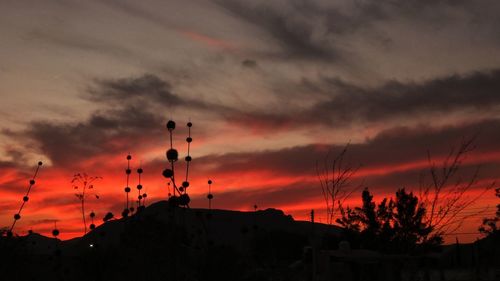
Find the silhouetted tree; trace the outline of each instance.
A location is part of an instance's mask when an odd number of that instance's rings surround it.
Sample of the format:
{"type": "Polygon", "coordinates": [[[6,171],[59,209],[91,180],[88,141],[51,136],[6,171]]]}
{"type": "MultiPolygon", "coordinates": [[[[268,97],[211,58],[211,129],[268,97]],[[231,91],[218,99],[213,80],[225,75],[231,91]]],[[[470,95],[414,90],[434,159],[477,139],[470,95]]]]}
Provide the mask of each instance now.
{"type": "Polygon", "coordinates": [[[348,205],[345,209],[342,205],[339,205],[339,210],[341,217],[336,219],[336,222],[346,231],[350,233],[353,233],[360,232],[361,228],[360,221],[358,217],[358,214],[355,209],[351,209],[348,205]]]}
{"type": "MultiPolygon", "coordinates": [[[[414,250],[415,246],[418,244],[424,243],[433,229],[429,223],[425,221],[425,217],[426,211],[425,207],[412,192],[408,193],[402,188],[396,192],[396,196],[394,204],[395,208],[395,211],[393,215],[393,223],[394,235],[393,239],[402,251],[406,252],[414,250]]],[[[433,241],[438,238],[433,238],[432,241],[433,241]]]]}
{"type": "Polygon", "coordinates": [[[395,234],[393,226],[395,202],[391,199],[384,198],[377,208],[378,232],[378,241],[381,248],[390,248],[390,243],[395,234]]]}
{"type": "Polygon", "coordinates": [[[395,200],[386,198],[378,205],[373,201],[373,197],[366,187],[362,193],[362,206],[353,209],[340,207],[342,218],[336,220],[344,229],[347,235],[353,237],[358,237],[361,245],[366,248],[391,252],[401,252],[405,253],[414,251],[417,246],[432,243],[433,246],[438,245],[442,242],[441,236],[436,236],[431,239],[427,239],[429,235],[432,231],[432,227],[425,220],[426,208],[412,192],[408,193],[404,188],[397,190],[395,200]]]}
{"type": "MultiPolygon", "coordinates": [[[[484,218],[482,224],[479,229],[480,232],[486,235],[499,234],[500,232],[500,204],[497,204],[497,209],[495,215],[495,217],[489,218],[484,218]]],[[[495,193],[496,197],[500,198],[500,188],[496,188],[498,189],[495,189],[495,193]]]]}
{"type": "Polygon", "coordinates": [[[363,232],[367,234],[372,236],[377,235],[380,229],[380,223],[377,217],[376,205],[373,201],[373,197],[370,193],[366,187],[362,192],[362,207],[356,208],[360,222],[365,226],[363,232]]]}

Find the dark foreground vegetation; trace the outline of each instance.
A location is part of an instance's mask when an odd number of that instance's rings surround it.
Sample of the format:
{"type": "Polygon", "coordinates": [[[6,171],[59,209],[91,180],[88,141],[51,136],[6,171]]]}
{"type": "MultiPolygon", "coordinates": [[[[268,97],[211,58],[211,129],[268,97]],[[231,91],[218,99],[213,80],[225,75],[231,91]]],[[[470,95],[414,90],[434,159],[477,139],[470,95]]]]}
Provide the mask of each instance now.
{"type": "Polygon", "coordinates": [[[417,276],[421,269],[431,270],[462,267],[479,268],[498,268],[499,242],[497,233],[473,245],[455,245],[424,252],[398,253],[384,254],[379,251],[370,251],[365,234],[348,234],[339,227],[294,220],[279,210],[271,209],[263,211],[243,212],[173,207],[164,201],[153,204],[130,217],[109,220],[82,237],[64,241],[32,233],[26,236],[1,237],[1,254],[0,269],[4,280],[225,280],[409,280],[411,274],[417,276]],[[351,245],[345,241],[354,238],[351,245]]]}
{"type": "MultiPolygon", "coordinates": [[[[167,202],[163,201],[152,205],[132,216],[118,220],[110,220],[81,238],[63,241],[38,235],[34,233],[20,237],[2,237],[0,246],[2,252],[0,266],[3,280],[269,280],[273,275],[275,280],[284,280],[295,273],[290,271],[289,265],[303,259],[303,248],[309,244],[312,226],[309,222],[298,222],[274,209],[252,212],[242,212],[171,207],[167,202]]],[[[316,232],[320,235],[335,235],[339,233],[338,228],[318,224],[316,232]]]]}

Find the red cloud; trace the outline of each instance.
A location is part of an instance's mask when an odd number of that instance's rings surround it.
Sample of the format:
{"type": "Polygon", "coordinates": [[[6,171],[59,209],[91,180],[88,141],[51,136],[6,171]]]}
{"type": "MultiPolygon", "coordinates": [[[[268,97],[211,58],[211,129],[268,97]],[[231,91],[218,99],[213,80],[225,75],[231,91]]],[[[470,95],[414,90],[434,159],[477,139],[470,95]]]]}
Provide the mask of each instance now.
{"type": "Polygon", "coordinates": [[[235,46],[231,43],[227,41],[207,36],[197,32],[188,30],[182,30],[178,31],[184,36],[190,39],[191,40],[202,43],[211,47],[213,47],[221,49],[230,50],[235,49],[235,46]]]}

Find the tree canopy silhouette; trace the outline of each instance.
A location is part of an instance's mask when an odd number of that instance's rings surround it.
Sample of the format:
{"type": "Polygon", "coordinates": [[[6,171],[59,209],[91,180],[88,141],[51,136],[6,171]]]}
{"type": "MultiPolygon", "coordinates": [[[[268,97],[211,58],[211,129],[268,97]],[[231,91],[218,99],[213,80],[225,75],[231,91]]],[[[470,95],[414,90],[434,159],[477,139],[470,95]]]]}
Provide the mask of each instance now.
{"type": "Polygon", "coordinates": [[[426,208],[412,192],[407,192],[403,187],[396,192],[394,200],[385,198],[377,205],[373,200],[373,196],[366,187],[361,194],[362,200],[362,206],[353,209],[341,207],[341,218],[337,219],[337,223],[343,227],[348,237],[353,235],[358,238],[359,245],[364,248],[389,252],[406,253],[413,252],[419,247],[440,245],[443,241],[441,235],[436,235],[429,239],[428,238],[433,228],[425,218],[426,212],[426,208]]]}
{"type": "MultiPolygon", "coordinates": [[[[500,204],[497,204],[497,209],[495,215],[495,217],[489,218],[484,218],[483,221],[482,225],[479,227],[479,231],[484,234],[488,236],[493,235],[499,235],[500,233],[500,204]]],[[[495,196],[499,198],[500,200],[500,188],[496,188],[495,191],[495,196]]]]}

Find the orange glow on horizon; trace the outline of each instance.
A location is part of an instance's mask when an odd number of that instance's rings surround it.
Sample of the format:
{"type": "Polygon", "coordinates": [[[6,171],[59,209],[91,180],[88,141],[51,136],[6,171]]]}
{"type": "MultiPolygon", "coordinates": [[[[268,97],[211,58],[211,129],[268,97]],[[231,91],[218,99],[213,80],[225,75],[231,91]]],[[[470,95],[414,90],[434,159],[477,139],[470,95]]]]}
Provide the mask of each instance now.
{"type": "MultiPolygon", "coordinates": [[[[216,208],[229,208],[242,211],[251,210],[254,203],[258,205],[259,209],[272,208],[280,209],[299,220],[309,220],[310,209],[316,209],[317,222],[325,222],[324,205],[316,172],[313,167],[298,173],[281,168],[273,169],[263,163],[241,162],[236,161],[237,165],[226,167],[220,163],[207,160],[213,157],[216,161],[218,156],[206,155],[200,163],[194,157],[190,173],[190,184],[189,191],[192,198],[192,207],[206,207],[205,196],[207,192],[207,179],[215,180],[212,189],[216,196],[214,202],[216,208]],[[236,202],[225,202],[221,199],[222,195],[232,196],[236,202]],[[287,188],[291,188],[286,201],[282,198],[287,192],[287,188]],[[305,196],[296,190],[302,189],[310,195],[305,196]],[[245,196],[249,196],[257,202],[249,202],[245,196]]],[[[67,239],[82,235],[82,225],[79,201],[70,185],[73,174],[77,172],[86,172],[90,175],[103,177],[95,185],[95,191],[100,198],[89,197],[86,203],[86,210],[96,212],[96,225],[102,224],[102,218],[109,210],[119,218],[126,198],[123,190],[126,184],[124,171],[126,167],[125,154],[105,154],[87,158],[74,167],[59,167],[52,165],[44,165],[41,170],[22,215],[22,219],[16,224],[16,232],[22,234],[31,229],[49,236],[55,220],[61,232],[60,238],[67,239]]],[[[145,171],[141,179],[148,196],[147,204],[168,198],[167,182],[161,175],[162,170],[169,164],[160,158],[142,159],[139,155],[155,155],[166,150],[160,147],[151,146],[136,150],[131,163],[132,173],[130,179],[130,186],[133,191],[129,194],[132,205],[137,195],[137,177],[136,170],[141,164],[145,171]]],[[[0,185],[5,186],[0,203],[4,210],[0,215],[0,223],[6,226],[11,224],[12,218],[21,203],[31,169],[5,168],[0,175],[0,185]]],[[[428,168],[429,164],[426,159],[387,164],[382,161],[378,164],[368,167],[362,166],[352,179],[358,181],[367,178],[388,178],[399,173],[422,170],[428,168]]],[[[500,162],[500,152],[474,153],[464,160],[463,165],[471,165],[500,162]]],[[[397,186],[376,186],[368,184],[376,203],[380,202],[384,197],[393,197],[397,186]]],[[[481,219],[480,215],[469,219],[467,225],[461,228],[460,233],[477,232],[481,219]]],[[[352,207],[360,205],[360,190],[343,203],[352,207]]],[[[486,206],[495,205],[494,197],[487,193],[476,206],[486,206]]],[[[180,160],[176,170],[182,182],[184,178],[185,165],[180,160]]],[[[462,237],[457,233],[462,241],[473,241],[478,235],[467,234],[462,237]]],[[[328,146],[317,144],[313,149],[319,153],[325,152],[328,146]]],[[[490,177],[477,183],[478,187],[489,183],[490,177]]],[[[437,157],[433,161],[438,165],[445,159],[437,157]]],[[[468,195],[475,196],[478,191],[473,189],[468,195]]],[[[448,236],[446,242],[453,242],[454,237],[448,236]]],[[[182,155],[184,147],[180,147],[182,155]]],[[[419,184],[415,182],[414,188],[419,184]]],[[[411,190],[412,186],[406,188],[411,190]]]]}

